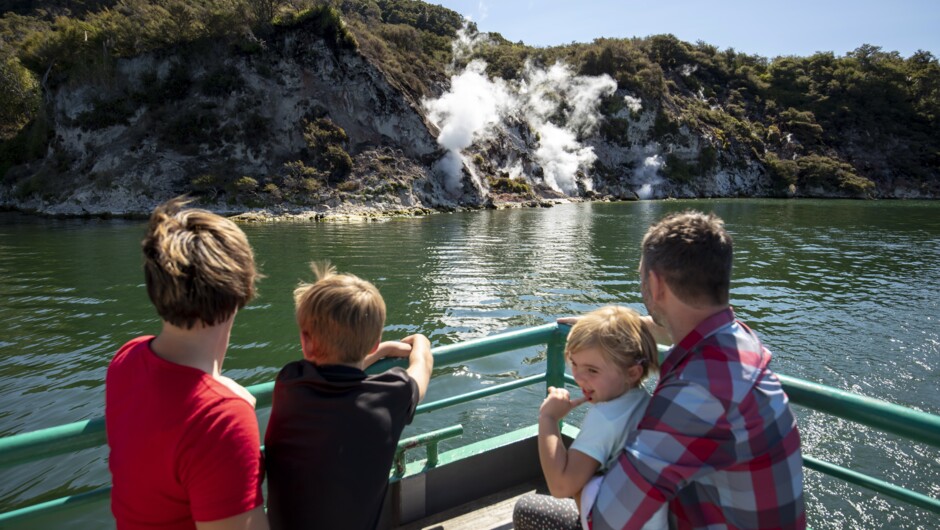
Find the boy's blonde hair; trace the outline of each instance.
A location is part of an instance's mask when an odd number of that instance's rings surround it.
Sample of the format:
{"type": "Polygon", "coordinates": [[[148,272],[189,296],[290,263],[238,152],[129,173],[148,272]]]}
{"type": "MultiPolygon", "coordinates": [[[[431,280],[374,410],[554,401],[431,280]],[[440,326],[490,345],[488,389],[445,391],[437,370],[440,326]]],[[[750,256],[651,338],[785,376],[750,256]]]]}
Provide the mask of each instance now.
{"type": "Polygon", "coordinates": [[[643,323],[638,313],[630,308],[616,306],[606,306],[589,313],[578,320],[569,333],[565,351],[566,359],[570,360],[571,354],[586,348],[597,347],[608,361],[614,363],[625,375],[631,366],[642,366],[642,372],[638,383],[643,381],[649,374],[651,370],[658,370],[658,350],[654,339],[643,323]]]}
{"type": "Polygon", "coordinates": [[[250,301],[255,293],[255,282],[259,275],[256,270],[253,253],[245,235],[232,221],[202,209],[182,209],[190,200],[185,197],[177,197],[157,206],[150,217],[148,229],[142,245],[147,293],[162,319],[176,326],[190,329],[200,322],[210,326],[225,321],[250,301]]]}
{"type": "Polygon", "coordinates": [[[380,341],[386,315],[385,302],[378,290],[373,284],[350,274],[337,274],[334,267],[327,262],[311,263],[311,267],[317,278],[315,283],[301,283],[294,291],[296,319],[301,330],[307,334],[313,343],[315,359],[322,362],[358,363],[371,352],[373,347],[380,341]]]}

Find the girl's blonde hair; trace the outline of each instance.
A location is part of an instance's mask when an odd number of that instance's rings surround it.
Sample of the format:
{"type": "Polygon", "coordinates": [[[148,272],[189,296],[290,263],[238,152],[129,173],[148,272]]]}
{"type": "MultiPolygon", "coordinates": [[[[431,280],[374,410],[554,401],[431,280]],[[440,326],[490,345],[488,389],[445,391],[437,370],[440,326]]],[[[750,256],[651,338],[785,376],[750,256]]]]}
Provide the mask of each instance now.
{"type": "Polygon", "coordinates": [[[377,288],[369,282],[350,274],[337,274],[335,268],[327,262],[314,263],[310,265],[317,278],[316,283],[300,283],[294,292],[296,319],[300,329],[308,335],[314,344],[314,357],[320,362],[356,363],[362,360],[380,340],[386,316],[386,305],[377,288]]]}
{"type": "Polygon", "coordinates": [[[642,372],[638,382],[642,382],[652,371],[659,370],[658,351],[655,341],[637,312],[629,308],[617,306],[605,306],[581,317],[573,327],[568,335],[565,353],[566,359],[570,360],[571,354],[586,348],[597,347],[607,360],[615,364],[624,374],[633,366],[642,366],[642,372]]]}

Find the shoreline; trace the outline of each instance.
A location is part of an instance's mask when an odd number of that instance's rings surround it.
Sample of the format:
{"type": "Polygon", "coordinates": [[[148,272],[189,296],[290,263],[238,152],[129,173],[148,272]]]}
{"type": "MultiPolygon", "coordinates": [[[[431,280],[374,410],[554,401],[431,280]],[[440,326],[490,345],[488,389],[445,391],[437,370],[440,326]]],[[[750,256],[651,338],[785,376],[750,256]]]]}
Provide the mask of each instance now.
{"type": "MultiPolygon", "coordinates": [[[[435,214],[492,209],[537,208],[548,208],[561,204],[584,202],[625,202],[636,199],[619,199],[612,197],[589,199],[577,197],[563,198],[490,201],[482,205],[466,205],[439,207],[388,205],[387,207],[345,203],[335,207],[315,207],[284,206],[276,208],[252,208],[244,206],[237,208],[225,208],[217,204],[201,204],[197,199],[190,204],[194,207],[202,208],[237,222],[252,223],[285,222],[373,222],[396,218],[408,218],[421,217],[435,214]]],[[[0,212],[14,212],[31,216],[54,219],[145,220],[149,218],[151,212],[90,212],[86,210],[80,213],[53,212],[44,212],[37,208],[19,208],[7,205],[1,205],[0,212]]]]}
{"type": "MultiPolygon", "coordinates": [[[[533,208],[549,208],[563,204],[589,202],[607,203],[648,201],[729,199],[828,200],[895,201],[933,201],[939,198],[925,197],[870,197],[864,198],[840,196],[787,196],[743,197],[739,196],[717,197],[659,197],[646,199],[626,198],[605,195],[596,197],[530,198],[515,200],[491,200],[481,205],[464,205],[437,207],[390,205],[386,207],[344,203],[336,207],[322,206],[301,207],[296,205],[271,208],[254,208],[242,205],[227,208],[217,203],[211,204],[200,203],[197,198],[191,205],[202,208],[240,223],[345,222],[376,222],[399,218],[412,218],[447,213],[470,211],[533,208]]],[[[144,220],[149,219],[150,211],[138,212],[90,212],[85,210],[80,213],[56,212],[44,212],[37,208],[20,208],[8,204],[0,206],[0,211],[51,219],[144,220]]]]}

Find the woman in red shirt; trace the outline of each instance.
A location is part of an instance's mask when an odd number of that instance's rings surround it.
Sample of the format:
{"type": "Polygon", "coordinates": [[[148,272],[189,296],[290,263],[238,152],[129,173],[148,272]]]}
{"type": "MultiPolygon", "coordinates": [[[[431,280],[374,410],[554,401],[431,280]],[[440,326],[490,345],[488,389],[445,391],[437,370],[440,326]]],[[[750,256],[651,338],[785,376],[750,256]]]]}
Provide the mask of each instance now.
{"type": "Polygon", "coordinates": [[[264,473],[254,398],[245,389],[221,373],[235,315],[253,296],[257,275],[252,251],[243,232],[233,222],[204,210],[182,208],[188,201],[178,197],[154,209],[143,245],[147,292],[163,322],[159,335],[137,337],[120,348],[108,368],[106,383],[106,426],[110,449],[109,464],[113,479],[112,508],[119,529],[229,529],[268,530],[261,489],[264,473]]]}

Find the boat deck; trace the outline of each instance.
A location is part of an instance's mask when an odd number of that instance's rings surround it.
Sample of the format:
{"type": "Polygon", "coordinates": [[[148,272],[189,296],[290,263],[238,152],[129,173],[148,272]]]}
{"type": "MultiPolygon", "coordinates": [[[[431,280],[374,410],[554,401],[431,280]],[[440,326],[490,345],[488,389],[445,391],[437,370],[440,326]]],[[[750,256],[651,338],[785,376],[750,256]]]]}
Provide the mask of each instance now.
{"type": "Polygon", "coordinates": [[[513,528],[512,521],[512,513],[516,500],[524,494],[534,492],[547,493],[547,487],[542,479],[524,483],[495,493],[400,527],[396,530],[509,530],[513,528]]]}

